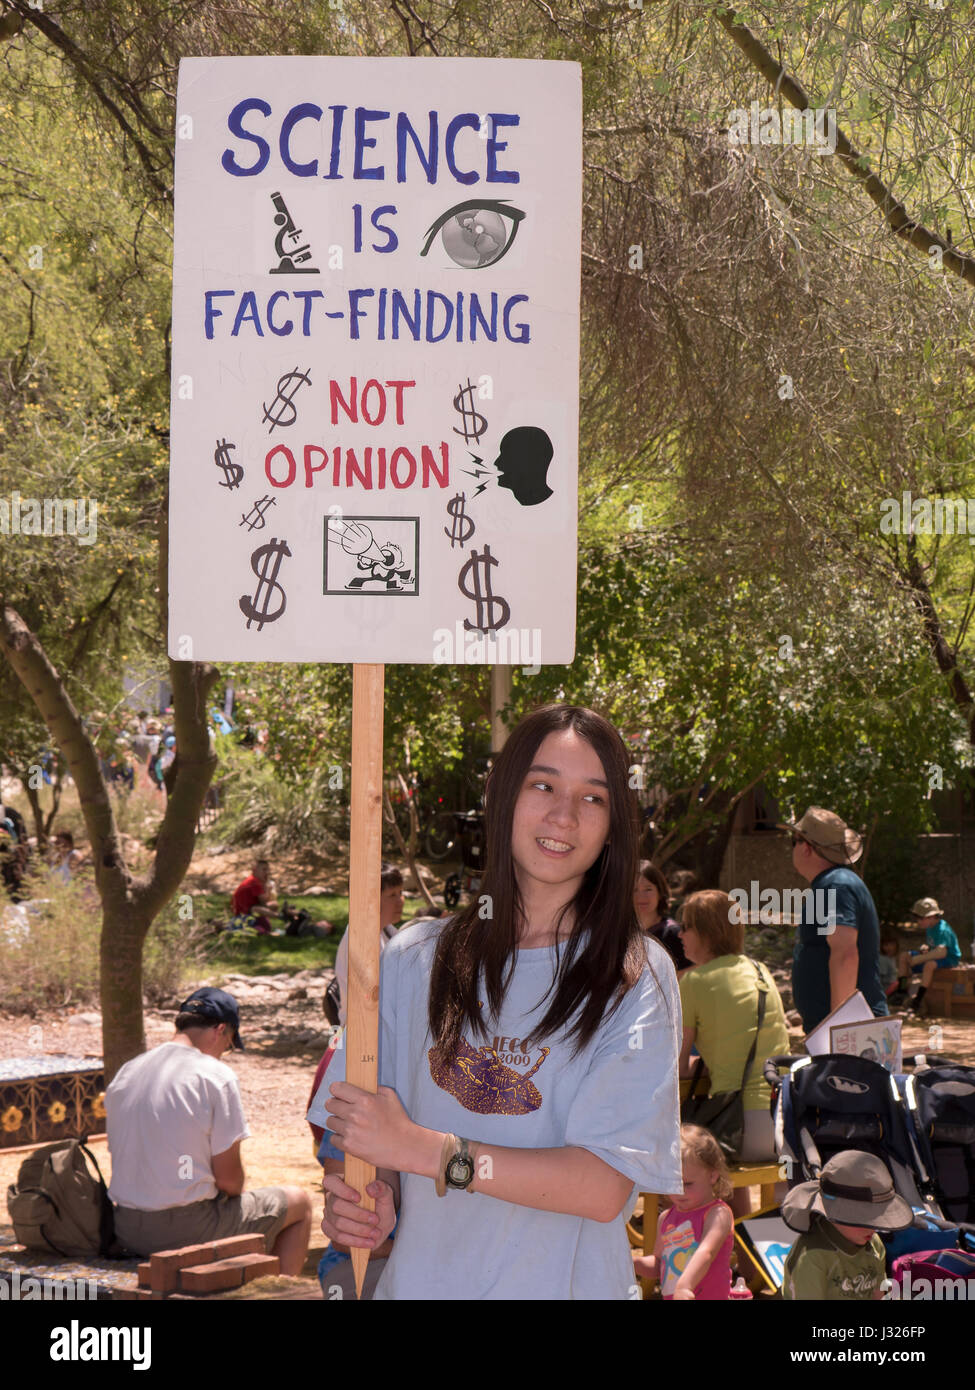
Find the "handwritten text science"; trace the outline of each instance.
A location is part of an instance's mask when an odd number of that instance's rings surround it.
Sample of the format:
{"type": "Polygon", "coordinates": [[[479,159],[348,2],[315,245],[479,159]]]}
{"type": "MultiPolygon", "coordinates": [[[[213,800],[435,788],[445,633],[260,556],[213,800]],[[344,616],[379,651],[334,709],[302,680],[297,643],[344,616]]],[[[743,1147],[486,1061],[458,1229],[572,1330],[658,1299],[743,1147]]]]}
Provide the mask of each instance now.
{"type": "Polygon", "coordinates": [[[170,652],[182,659],[468,663],[524,648],[536,665],[572,661],[575,626],[582,76],[576,64],[546,61],[249,57],[183,60],[177,102],[170,515],[170,652]]]}

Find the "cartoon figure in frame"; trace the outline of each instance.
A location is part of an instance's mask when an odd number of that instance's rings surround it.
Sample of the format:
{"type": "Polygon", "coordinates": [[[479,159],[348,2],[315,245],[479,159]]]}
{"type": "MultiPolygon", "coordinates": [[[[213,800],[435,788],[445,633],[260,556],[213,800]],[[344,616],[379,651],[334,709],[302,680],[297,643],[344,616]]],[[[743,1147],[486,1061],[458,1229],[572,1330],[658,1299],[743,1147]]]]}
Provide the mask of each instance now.
{"type": "Polygon", "coordinates": [[[361,521],[332,519],[329,523],[329,540],[340,540],[342,549],[351,556],[355,556],[357,568],[365,572],[348,581],[345,586],[348,590],[364,590],[367,586],[374,585],[391,592],[403,592],[412,586],[414,577],[410,566],[404,565],[402,548],[388,539],[378,544],[371,529],[361,521]]]}
{"type": "Polygon", "coordinates": [[[509,489],[521,506],[534,506],[546,501],[553,493],[546,480],[547,471],[553,456],[553,447],[547,432],[536,426],[521,426],[510,430],[503,436],[494,466],[498,474],[498,487],[509,489]]]}

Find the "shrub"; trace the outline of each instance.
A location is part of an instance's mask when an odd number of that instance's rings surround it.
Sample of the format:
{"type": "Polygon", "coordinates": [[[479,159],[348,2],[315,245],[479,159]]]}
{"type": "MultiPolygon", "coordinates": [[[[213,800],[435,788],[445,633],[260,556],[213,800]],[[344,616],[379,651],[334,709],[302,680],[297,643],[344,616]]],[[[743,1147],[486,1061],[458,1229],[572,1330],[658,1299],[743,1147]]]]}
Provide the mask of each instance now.
{"type": "MultiPolygon", "coordinates": [[[[16,907],[0,906],[0,977],[4,984],[4,1006],[14,1012],[33,1012],[43,1007],[99,1003],[99,955],[101,909],[93,884],[85,877],[65,883],[41,870],[30,880],[32,899],[16,907]]],[[[148,1004],[162,1003],[181,990],[183,978],[197,970],[203,958],[202,946],[210,928],[196,918],[182,920],[175,901],[167,905],[151,925],[144,948],[144,994],[148,1004]]]]}
{"type": "Polygon", "coordinates": [[[328,768],[314,768],[302,782],[288,782],[266,757],[244,748],[225,746],[221,751],[220,777],[222,809],[213,831],[223,843],[234,845],[252,845],[259,842],[278,849],[312,846],[322,852],[334,850],[347,833],[347,807],[344,793],[329,786],[328,768]]]}

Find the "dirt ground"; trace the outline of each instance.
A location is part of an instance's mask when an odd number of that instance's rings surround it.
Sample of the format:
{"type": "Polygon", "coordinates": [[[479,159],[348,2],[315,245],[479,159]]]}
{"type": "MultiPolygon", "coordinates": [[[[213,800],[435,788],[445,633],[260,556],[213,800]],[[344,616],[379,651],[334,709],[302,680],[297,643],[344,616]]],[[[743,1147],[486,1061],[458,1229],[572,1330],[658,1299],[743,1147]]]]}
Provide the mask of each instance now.
{"type": "MultiPolygon", "coordinates": [[[[246,1051],[225,1055],[239,1077],[245,1114],[252,1135],[241,1147],[248,1187],[285,1184],[301,1186],[313,1194],[313,1207],[319,1211],[321,1170],[313,1154],[311,1133],[304,1118],[315,1069],[328,1043],[321,999],[332,971],[324,970],[291,977],[267,976],[257,985],[247,984],[244,977],[222,975],[219,980],[239,998],[246,1051]]],[[[39,1051],[84,1056],[101,1056],[101,1025],[98,1013],[73,1013],[66,1010],[29,1016],[0,1014],[0,1058],[31,1055],[39,1051]],[[36,1030],[42,1028],[40,1050],[36,1030]]],[[[14,1182],[24,1154],[0,1152],[0,1226],[10,1230],[5,1198],[8,1185],[14,1182]]],[[[172,1013],[149,1012],[146,1017],[147,1044],[151,1047],[172,1036],[172,1013]]],[[[110,1160],[106,1144],[95,1141],[94,1150],[107,1182],[110,1174],[110,1160]]],[[[326,1238],[313,1227],[313,1247],[324,1248],[326,1238]]],[[[218,983],[216,977],[196,983],[218,983]]]]}
{"type": "MultiPolygon", "coordinates": [[[[315,1069],[328,1041],[321,999],[332,972],[324,968],[290,975],[255,977],[224,973],[186,982],[186,994],[202,984],[220,984],[233,992],[240,1000],[246,1052],[226,1054],[238,1075],[251,1136],[242,1147],[248,1186],[293,1184],[312,1192],[314,1209],[321,1212],[320,1169],[314,1157],[311,1134],[304,1117],[315,1069]]],[[[0,1013],[0,1058],[29,1056],[37,1052],[101,1056],[101,1024],[99,1014],[66,1008],[31,1016],[0,1013]]],[[[346,894],[348,865],[345,853],[327,857],[304,851],[273,853],[272,870],[279,894],[302,895],[314,892],[346,894]]],[[[904,1057],[925,1053],[932,1062],[940,1057],[975,1065],[975,1021],[932,1020],[903,1026],[904,1057]]],[[[219,844],[205,847],[195,858],[184,883],[187,891],[230,893],[251,868],[256,850],[224,850],[219,844]]],[[[24,1153],[0,1152],[0,1228],[10,1231],[5,1189],[14,1181],[24,1153]]],[[[149,1010],[146,1015],[147,1044],[151,1047],[171,1036],[173,1013],[149,1010]]],[[[94,1148],[107,1181],[111,1173],[107,1145],[96,1140],[94,1148]]],[[[762,939],[749,946],[775,966],[773,942],[762,939]]],[[[327,1244],[315,1220],[312,1236],[313,1251],[327,1244]]],[[[430,872],[429,885],[434,893],[442,889],[442,880],[430,872]]]]}
{"type": "MultiPolygon", "coordinates": [[[[242,1146],[248,1186],[295,1184],[313,1193],[316,1210],[320,1201],[320,1169],[313,1155],[311,1134],[304,1118],[315,1068],[328,1042],[320,1000],[332,971],[326,970],[248,980],[243,976],[222,974],[218,980],[240,1000],[245,1051],[226,1054],[239,1077],[245,1112],[252,1135],[242,1146]]],[[[41,1026],[41,1051],[99,1057],[101,1045],[99,1014],[62,1011],[29,1016],[0,1014],[0,1058],[30,1055],[37,1050],[38,1033],[28,1031],[41,1026]]],[[[975,1022],[935,1020],[906,1024],[903,1032],[905,1057],[924,1052],[932,1062],[940,1056],[975,1065],[975,1022]]],[[[5,1199],[7,1185],[13,1182],[24,1154],[0,1154],[0,1224],[9,1228],[5,1199]]],[[[146,1016],[147,1042],[150,1047],[172,1036],[172,1014],[150,1011],[146,1016]]],[[[106,1145],[97,1142],[95,1150],[107,1181],[111,1167],[106,1145]]],[[[320,1231],[313,1230],[313,1245],[320,1248],[326,1243],[320,1231]]],[[[216,976],[197,984],[218,982],[216,976]]]]}

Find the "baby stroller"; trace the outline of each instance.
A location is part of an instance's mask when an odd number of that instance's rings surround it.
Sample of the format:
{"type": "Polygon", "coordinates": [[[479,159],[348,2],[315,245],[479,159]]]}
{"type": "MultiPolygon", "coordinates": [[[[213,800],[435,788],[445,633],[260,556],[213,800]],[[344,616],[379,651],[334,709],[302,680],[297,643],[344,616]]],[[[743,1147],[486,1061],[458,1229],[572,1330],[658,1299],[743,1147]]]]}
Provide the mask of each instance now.
{"type": "Polygon", "coordinates": [[[480,889],[483,870],[484,846],[484,835],[483,812],[476,810],[453,813],[460,843],[462,859],[462,870],[449,875],[445,881],[444,890],[444,902],[449,909],[459,905],[462,893],[476,894],[480,889]]]}
{"type": "Polygon", "coordinates": [[[908,1136],[922,1193],[929,1206],[934,1205],[946,1219],[956,1223],[975,1223],[975,1068],[947,1063],[921,1069],[900,1078],[908,1136]]]}
{"type": "Polygon", "coordinates": [[[916,1209],[924,1206],[896,1080],[884,1067],[868,1058],[834,1054],[822,1056],[781,1056],[767,1059],[763,1075],[772,1089],[776,1149],[789,1187],[818,1178],[824,1164],[836,1153],[848,1149],[864,1150],[881,1159],[889,1167],[896,1192],[916,1209]]]}
{"type": "Polygon", "coordinates": [[[772,1057],[765,1063],[764,1077],[772,1088],[776,1147],[790,1187],[818,1177],[823,1164],[835,1153],[846,1148],[863,1149],[882,1159],[890,1171],[896,1192],[911,1204],[916,1216],[911,1229],[882,1235],[889,1263],[911,1251],[966,1246],[975,1226],[967,1224],[973,1211],[972,1181],[975,1158],[975,1069],[950,1065],[921,1069],[912,1075],[893,1076],[878,1063],[863,1057],[833,1054],[815,1057],[772,1057]]]}

